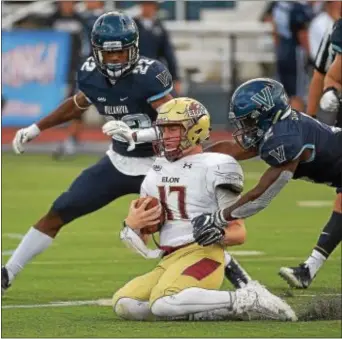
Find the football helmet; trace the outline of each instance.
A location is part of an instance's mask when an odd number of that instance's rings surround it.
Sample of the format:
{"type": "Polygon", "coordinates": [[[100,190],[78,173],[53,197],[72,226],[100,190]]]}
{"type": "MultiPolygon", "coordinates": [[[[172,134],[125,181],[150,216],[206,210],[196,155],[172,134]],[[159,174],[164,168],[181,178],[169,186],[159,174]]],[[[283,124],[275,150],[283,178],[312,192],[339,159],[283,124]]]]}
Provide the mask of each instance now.
{"type": "Polygon", "coordinates": [[[235,128],[233,135],[236,141],[242,148],[247,149],[258,146],[268,129],[287,113],[291,111],[288,97],[282,84],[272,79],[264,78],[258,78],[246,82],[239,86],[232,95],[228,116],[228,120],[235,128]]]}
{"type": "Polygon", "coordinates": [[[208,111],[201,103],[194,99],[186,97],[179,97],[171,100],[161,106],[158,110],[158,115],[154,125],[156,128],[157,139],[153,143],[155,153],[159,156],[165,156],[170,161],[174,161],[182,157],[184,151],[195,145],[199,145],[209,138],[210,134],[210,116],[208,111]],[[174,126],[179,124],[179,135],[175,137],[166,137],[164,131],[167,126],[174,126]],[[171,150],[168,146],[172,141],[175,145],[171,150]]]}
{"type": "Polygon", "coordinates": [[[95,62],[100,73],[112,80],[116,80],[122,76],[127,75],[135,66],[139,58],[139,47],[138,49],[139,36],[138,29],[133,19],[122,13],[114,11],[103,14],[97,19],[93,26],[91,34],[91,43],[95,62]],[[128,50],[128,60],[123,63],[105,63],[104,60],[103,52],[110,52],[126,50],[128,50]]]}

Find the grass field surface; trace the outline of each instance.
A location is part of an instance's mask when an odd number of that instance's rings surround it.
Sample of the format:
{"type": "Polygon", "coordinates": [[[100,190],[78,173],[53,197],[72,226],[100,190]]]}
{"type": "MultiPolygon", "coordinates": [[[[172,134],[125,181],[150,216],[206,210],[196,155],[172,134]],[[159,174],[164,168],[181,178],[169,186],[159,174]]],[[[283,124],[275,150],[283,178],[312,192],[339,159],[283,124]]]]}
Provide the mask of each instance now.
{"type": "MultiPolygon", "coordinates": [[[[132,253],[121,244],[118,235],[130,201],[134,195],[121,198],[99,211],[80,219],[65,227],[48,250],[38,257],[23,270],[2,300],[2,337],[341,337],[341,320],[290,323],[270,322],[212,322],[208,323],[184,322],[127,322],[116,317],[107,303],[98,301],[110,299],[115,291],[129,280],[152,269],[157,262],[153,260],[147,261],[132,253]]],[[[247,242],[242,246],[231,248],[236,257],[252,277],[263,283],[279,296],[289,295],[287,285],[276,275],[282,265],[296,265],[308,256],[330,214],[335,195],[333,189],[304,182],[294,181],[288,185],[266,210],[246,221],[248,232],[247,242]]],[[[82,170],[96,161],[98,156],[82,156],[62,162],[56,162],[46,155],[29,155],[17,156],[4,154],[2,158],[2,263],[6,261],[25,233],[50,207],[54,199],[69,186],[72,181],[82,170]]],[[[341,247],[338,247],[321,271],[310,288],[303,291],[293,291],[292,296],[285,298],[298,312],[302,312],[315,296],[338,298],[341,291],[341,247]]],[[[243,163],[246,179],[246,189],[251,188],[266,167],[258,160],[243,163]]],[[[222,289],[232,288],[226,281],[222,289]]]]}

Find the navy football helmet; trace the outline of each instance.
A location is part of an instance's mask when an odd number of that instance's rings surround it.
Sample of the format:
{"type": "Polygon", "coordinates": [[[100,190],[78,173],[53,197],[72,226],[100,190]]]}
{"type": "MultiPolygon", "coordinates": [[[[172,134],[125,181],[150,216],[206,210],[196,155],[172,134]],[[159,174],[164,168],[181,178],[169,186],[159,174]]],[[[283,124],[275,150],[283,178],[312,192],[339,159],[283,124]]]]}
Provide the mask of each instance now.
{"type": "Polygon", "coordinates": [[[242,148],[247,149],[258,146],[267,130],[281,117],[286,113],[291,111],[288,97],[282,84],[272,79],[264,78],[257,78],[246,82],[239,86],[232,95],[230,106],[230,110],[228,120],[236,129],[233,134],[236,141],[242,148]]]}
{"type": "Polygon", "coordinates": [[[122,13],[113,11],[103,14],[97,19],[93,26],[91,34],[91,42],[96,65],[99,71],[105,76],[112,80],[116,80],[120,77],[128,74],[135,66],[139,58],[139,47],[138,49],[139,36],[138,29],[133,19],[122,13]],[[103,52],[110,52],[126,50],[128,50],[128,60],[123,63],[105,63],[104,61],[103,52]]]}

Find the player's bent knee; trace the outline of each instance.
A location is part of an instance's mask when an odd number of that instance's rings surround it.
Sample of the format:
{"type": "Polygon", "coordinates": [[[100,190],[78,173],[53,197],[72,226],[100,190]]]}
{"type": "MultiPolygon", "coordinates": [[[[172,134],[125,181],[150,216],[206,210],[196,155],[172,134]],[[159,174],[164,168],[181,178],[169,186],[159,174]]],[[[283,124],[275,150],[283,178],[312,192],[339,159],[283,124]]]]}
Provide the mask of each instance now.
{"type": "MultiPolygon", "coordinates": [[[[116,314],[118,316],[123,319],[127,320],[144,321],[149,320],[153,320],[153,316],[150,310],[148,302],[142,302],[134,299],[122,297],[118,299],[113,304],[113,310],[116,314]]],[[[114,302],[114,297],[112,301],[114,302]]]]}
{"type": "Polygon", "coordinates": [[[151,306],[150,305],[152,314],[158,317],[164,317],[168,316],[171,317],[176,315],[176,311],[174,306],[168,303],[167,301],[170,297],[169,296],[165,296],[153,301],[152,305],[151,306]]]}

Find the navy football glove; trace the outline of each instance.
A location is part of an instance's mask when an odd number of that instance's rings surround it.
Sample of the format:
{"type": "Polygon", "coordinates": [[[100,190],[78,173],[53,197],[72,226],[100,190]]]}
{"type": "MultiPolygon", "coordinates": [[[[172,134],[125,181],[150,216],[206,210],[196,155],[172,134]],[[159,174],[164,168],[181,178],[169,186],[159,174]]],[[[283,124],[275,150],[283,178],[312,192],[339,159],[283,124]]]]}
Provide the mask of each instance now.
{"type": "Polygon", "coordinates": [[[206,213],[196,217],[192,220],[193,228],[193,236],[195,240],[199,245],[203,246],[207,246],[216,243],[220,243],[224,237],[225,233],[224,227],[227,225],[227,222],[223,223],[218,220],[217,212],[213,214],[206,213]]]}

